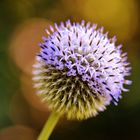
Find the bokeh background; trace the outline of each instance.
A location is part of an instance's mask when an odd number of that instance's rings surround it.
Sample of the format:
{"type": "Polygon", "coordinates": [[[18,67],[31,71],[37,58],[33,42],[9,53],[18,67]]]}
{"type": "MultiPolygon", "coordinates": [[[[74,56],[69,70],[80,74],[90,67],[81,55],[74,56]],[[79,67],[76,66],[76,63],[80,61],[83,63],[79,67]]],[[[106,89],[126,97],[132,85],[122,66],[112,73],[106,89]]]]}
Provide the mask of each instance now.
{"type": "Polygon", "coordinates": [[[39,133],[45,121],[47,120],[49,113],[48,109],[44,107],[36,96],[32,84],[31,77],[32,65],[34,62],[34,57],[39,50],[38,44],[42,41],[42,36],[46,35],[44,30],[55,22],[59,23],[68,19],[72,21],[80,21],[83,19],[92,23],[97,23],[99,27],[104,26],[106,31],[109,31],[109,36],[117,35],[117,44],[123,44],[123,50],[128,52],[128,59],[131,63],[132,67],[132,74],[130,78],[133,82],[128,93],[123,93],[123,97],[120,101],[118,106],[110,105],[105,112],[100,113],[97,117],[80,122],[76,121],[68,121],[64,118],[62,118],[50,138],[50,140],[119,140],[123,139],[132,140],[140,140],[140,15],[140,0],[0,0],[0,140],[36,140],[39,133]]]}

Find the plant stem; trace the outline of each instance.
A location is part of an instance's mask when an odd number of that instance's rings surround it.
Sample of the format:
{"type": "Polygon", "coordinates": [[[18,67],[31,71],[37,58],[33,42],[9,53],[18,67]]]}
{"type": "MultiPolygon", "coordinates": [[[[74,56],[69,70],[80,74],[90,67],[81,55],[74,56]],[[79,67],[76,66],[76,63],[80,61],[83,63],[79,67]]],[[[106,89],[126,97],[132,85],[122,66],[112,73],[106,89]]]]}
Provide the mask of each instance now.
{"type": "Polygon", "coordinates": [[[58,113],[54,112],[52,112],[45,124],[38,138],[38,140],[48,140],[50,135],[51,135],[51,134],[57,123],[60,117],[60,115],[58,113]]]}

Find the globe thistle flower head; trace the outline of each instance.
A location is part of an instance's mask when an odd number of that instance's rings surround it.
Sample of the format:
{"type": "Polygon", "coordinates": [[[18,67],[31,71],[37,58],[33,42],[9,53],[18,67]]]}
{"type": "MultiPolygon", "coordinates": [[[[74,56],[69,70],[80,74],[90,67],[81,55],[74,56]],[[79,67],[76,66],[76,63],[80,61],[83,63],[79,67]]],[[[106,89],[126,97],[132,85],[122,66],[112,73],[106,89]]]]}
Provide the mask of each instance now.
{"type": "Polygon", "coordinates": [[[97,29],[97,25],[88,23],[87,24],[83,21],[80,23],[71,23],[68,19],[68,21],[59,25],[55,24],[54,28],[51,26],[49,30],[45,30],[49,37],[43,37],[43,42],[39,44],[41,48],[40,52],[36,58],[36,63],[34,66],[33,74],[34,85],[37,90],[37,95],[39,95],[42,101],[48,105],[50,109],[54,110],[59,113],[66,114],[67,118],[72,119],[78,119],[82,120],[97,115],[99,111],[104,111],[108,105],[113,101],[116,105],[121,96],[121,91],[129,91],[124,88],[124,84],[131,84],[131,81],[125,79],[126,76],[130,75],[130,68],[127,59],[126,53],[122,53],[121,45],[117,46],[115,45],[116,37],[109,39],[107,33],[103,33],[103,28],[97,29]]]}

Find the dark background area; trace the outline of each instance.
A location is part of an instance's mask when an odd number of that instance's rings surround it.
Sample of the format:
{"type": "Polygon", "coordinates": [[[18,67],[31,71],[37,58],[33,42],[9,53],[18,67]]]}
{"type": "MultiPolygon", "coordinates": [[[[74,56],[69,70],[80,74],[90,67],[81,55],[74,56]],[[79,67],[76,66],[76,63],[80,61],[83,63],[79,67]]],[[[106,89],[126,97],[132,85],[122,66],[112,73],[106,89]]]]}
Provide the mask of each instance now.
{"type": "Polygon", "coordinates": [[[68,19],[79,22],[83,19],[92,23],[97,23],[99,27],[104,26],[106,31],[109,31],[109,37],[117,36],[117,44],[123,44],[123,50],[128,52],[128,61],[131,62],[132,70],[132,75],[128,78],[134,81],[132,85],[128,87],[131,91],[122,94],[123,98],[119,102],[118,106],[111,104],[105,111],[100,113],[97,117],[89,119],[85,121],[77,122],[79,121],[68,121],[64,118],[62,118],[49,140],[113,140],[123,139],[132,140],[140,140],[140,20],[139,16],[140,10],[140,0],[59,0],[0,0],[0,140],[35,140],[48,116],[49,112],[40,102],[38,98],[36,97],[34,89],[32,87],[31,77],[32,65],[34,62],[34,57],[39,50],[38,43],[42,40],[42,36],[45,36],[45,28],[47,28],[55,22],[59,23],[68,19]]]}

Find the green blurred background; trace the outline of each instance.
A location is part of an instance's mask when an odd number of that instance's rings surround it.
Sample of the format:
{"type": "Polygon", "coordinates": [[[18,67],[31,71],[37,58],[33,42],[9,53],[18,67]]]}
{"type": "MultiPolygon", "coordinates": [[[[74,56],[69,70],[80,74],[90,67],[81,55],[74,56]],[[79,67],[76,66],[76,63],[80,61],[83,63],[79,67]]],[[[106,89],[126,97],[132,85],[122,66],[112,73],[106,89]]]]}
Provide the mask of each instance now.
{"type": "Polygon", "coordinates": [[[113,140],[123,139],[132,140],[140,140],[140,65],[140,19],[139,15],[140,11],[140,0],[0,0],[0,140],[36,140],[37,137],[44,123],[48,117],[49,111],[43,106],[35,95],[35,91],[32,87],[31,77],[32,65],[34,62],[34,55],[39,51],[38,43],[42,40],[42,36],[46,36],[44,29],[55,22],[59,23],[68,19],[72,21],[80,21],[83,19],[92,23],[97,23],[99,27],[104,26],[106,31],[109,31],[109,36],[117,35],[117,44],[123,44],[123,50],[128,52],[128,59],[131,63],[132,67],[132,74],[130,78],[133,82],[128,93],[123,93],[123,97],[120,101],[118,106],[110,105],[105,112],[100,113],[97,117],[80,122],[74,121],[68,121],[63,117],[51,136],[49,140],[113,140]]]}

